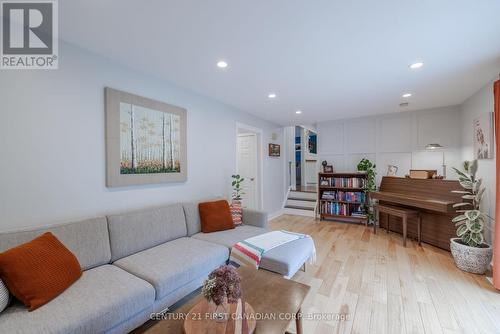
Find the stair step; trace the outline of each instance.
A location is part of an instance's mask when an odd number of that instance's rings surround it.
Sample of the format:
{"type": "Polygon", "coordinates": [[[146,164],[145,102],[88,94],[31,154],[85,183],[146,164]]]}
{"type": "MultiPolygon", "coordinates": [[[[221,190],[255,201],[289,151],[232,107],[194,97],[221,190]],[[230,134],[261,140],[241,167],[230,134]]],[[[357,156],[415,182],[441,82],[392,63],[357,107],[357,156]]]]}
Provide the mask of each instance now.
{"type": "Polygon", "coordinates": [[[307,207],[295,205],[285,205],[285,208],[290,209],[294,209],[310,211],[314,211],[314,207],[310,208],[312,207],[307,207]]]}
{"type": "Polygon", "coordinates": [[[296,200],[287,199],[286,203],[284,204],[291,206],[297,206],[301,207],[314,208],[316,205],[316,201],[300,200],[302,199],[296,200]]]}
{"type": "Polygon", "coordinates": [[[317,199],[317,193],[309,192],[305,192],[295,191],[291,190],[289,194],[289,197],[291,197],[299,199],[317,199]]]}
{"type": "Polygon", "coordinates": [[[284,208],[282,212],[283,214],[294,215],[310,217],[315,217],[315,215],[314,211],[309,210],[305,210],[290,208],[284,208]]]}
{"type": "Polygon", "coordinates": [[[303,198],[293,197],[291,196],[286,199],[291,200],[304,201],[311,202],[316,202],[317,200],[317,198],[303,198]]]}

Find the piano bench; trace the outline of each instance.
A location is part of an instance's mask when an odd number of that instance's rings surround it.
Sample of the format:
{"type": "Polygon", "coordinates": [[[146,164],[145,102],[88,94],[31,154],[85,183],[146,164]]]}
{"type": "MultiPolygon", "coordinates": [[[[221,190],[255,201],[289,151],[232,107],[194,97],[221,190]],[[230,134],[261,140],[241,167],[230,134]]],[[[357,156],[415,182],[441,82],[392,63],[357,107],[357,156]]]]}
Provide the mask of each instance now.
{"type": "MultiPolygon", "coordinates": [[[[421,219],[420,212],[416,210],[395,206],[382,204],[375,204],[374,208],[376,216],[376,223],[374,223],[374,233],[376,233],[376,224],[379,223],[380,212],[386,213],[389,216],[394,216],[402,218],[403,232],[403,246],[406,247],[407,231],[407,223],[408,219],[413,217],[417,218],[418,226],[417,225],[418,233],[418,244],[421,245],[421,219]]],[[[389,233],[390,228],[389,226],[390,218],[387,221],[387,233],[389,233]]]]}

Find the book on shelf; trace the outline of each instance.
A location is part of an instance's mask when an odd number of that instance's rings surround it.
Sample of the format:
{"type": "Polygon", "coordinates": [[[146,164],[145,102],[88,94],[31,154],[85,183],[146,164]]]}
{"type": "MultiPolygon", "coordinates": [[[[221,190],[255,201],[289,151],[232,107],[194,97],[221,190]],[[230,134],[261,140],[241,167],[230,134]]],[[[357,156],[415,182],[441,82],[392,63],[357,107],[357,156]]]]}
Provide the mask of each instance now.
{"type": "Polygon", "coordinates": [[[321,205],[321,213],[326,214],[344,216],[349,216],[363,218],[367,218],[363,211],[362,205],[352,206],[347,203],[329,202],[323,202],[321,205]]]}
{"type": "Polygon", "coordinates": [[[365,201],[366,194],[363,192],[355,192],[347,191],[349,192],[341,191],[324,191],[321,196],[321,199],[326,200],[333,200],[349,202],[356,203],[361,203],[365,201]]]}
{"type": "Polygon", "coordinates": [[[351,188],[358,188],[363,189],[366,185],[366,179],[359,177],[340,177],[324,176],[320,176],[320,186],[338,187],[351,188]]]}

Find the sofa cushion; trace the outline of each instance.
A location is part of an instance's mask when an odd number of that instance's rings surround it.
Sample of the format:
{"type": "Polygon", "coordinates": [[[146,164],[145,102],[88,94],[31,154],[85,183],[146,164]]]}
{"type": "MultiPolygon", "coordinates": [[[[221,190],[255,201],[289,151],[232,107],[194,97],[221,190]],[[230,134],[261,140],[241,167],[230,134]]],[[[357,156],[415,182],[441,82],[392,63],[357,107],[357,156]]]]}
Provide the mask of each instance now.
{"type": "Polygon", "coordinates": [[[109,265],[104,265],[84,272],[81,278],[55,299],[31,313],[21,304],[16,304],[6,309],[0,316],[0,333],[36,333],[40,334],[49,333],[54,334],[73,333],[101,333],[130,318],[141,311],[153,307],[155,291],[150,284],[130,274],[115,266],[109,265]]]}
{"type": "Polygon", "coordinates": [[[185,215],[186,222],[187,228],[187,236],[191,236],[197,233],[201,232],[201,225],[198,206],[198,202],[189,202],[187,203],[183,203],[183,207],[185,215]]]}
{"type": "Polygon", "coordinates": [[[50,232],[47,232],[42,235],[28,242],[10,249],[0,254],[0,276],[5,282],[10,292],[27,307],[31,312],[50,301],[59,295],[81,277],[81,268],[75,256],[50,232]]]}
{"type": "Polygon", "coordinates": [[[226,200],[218,200],[220,201],[204,202],[199,204],[199,211],[200,215],[201,225],[202,232],[206,233],[227,230],[235,228],[233,221],[229,205],[226,200]]]}
{"type": "Polygon", "coordinates": [[[155,246],[171,240],[186,236],[187,232],[186,222],[182,205],[180,204],[173,204],[167,206],[136,211],[128,213],[108,216],[109,232],[112,258],[112,262],[124,257],[155,246]]]}
{"type": "Polygon", "coordinates": [[[83,270],[86,270],[100,265],[109,263],[111,257],[107,222],[105,217],[101,217],[77,222],[51,226],[15,232],[8,232],[0,233],[0,252],[1,252],[32,240],[37,237],[46,232],[51,232],[76,256],[83,270]]]}
{"type": "Polygon", "coordinates": [[[218,200],[222,200],[224,198],[206,198],[206,199],[190,202],[182,203],[185,215],[187,228],[187,236],[191,236],[197,233],[201,232],[201,224],[198,206],[200,202],[214,201],[218,200]]]}
{"type": "Polygon", "coordinates": [[[192,236],[193,238],[210,242],[225,246],[230,249],[231,249],[233,245],[240,241],[268,232],[267,229],[252,226],[242,225],[230,230],[214,232],[210,233],[198,233],[192,236]]]}
{"type": "Polygon", "coordinates": [[[191,238],[181,238],[160,245],[118,260],[113,264],[143,279],[153,285],[156,291],[156,300],[160,299],[193,280],[206,275],[213,270],[224,263],[228,259],[229,255],[228,249],[222,246],[191,238]]]}

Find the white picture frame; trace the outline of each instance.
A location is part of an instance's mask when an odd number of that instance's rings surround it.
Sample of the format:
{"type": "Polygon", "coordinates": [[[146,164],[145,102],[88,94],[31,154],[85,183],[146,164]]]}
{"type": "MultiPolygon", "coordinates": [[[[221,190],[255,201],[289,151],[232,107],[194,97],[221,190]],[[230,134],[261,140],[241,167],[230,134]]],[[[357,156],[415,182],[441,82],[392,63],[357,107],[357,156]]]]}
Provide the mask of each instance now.
{"type": "Polygon", "coordinates": [[[105,92],[106,158],[106,187],[115,187],[176,182],[185,182],[187,178],[187,145],[186,136],[187,124],[186,109],[136,95],[106,87],[105,92]]]}

